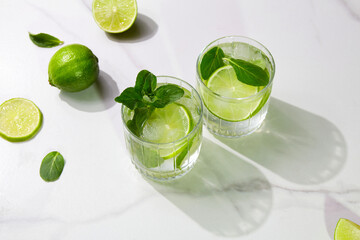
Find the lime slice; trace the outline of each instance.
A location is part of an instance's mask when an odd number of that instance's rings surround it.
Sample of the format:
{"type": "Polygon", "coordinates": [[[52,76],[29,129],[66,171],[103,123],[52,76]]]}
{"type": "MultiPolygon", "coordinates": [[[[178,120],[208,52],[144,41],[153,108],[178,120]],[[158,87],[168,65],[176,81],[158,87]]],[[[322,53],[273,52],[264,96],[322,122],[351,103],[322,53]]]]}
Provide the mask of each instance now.
{"type": "MultiPolygon", "coordinates": [[[[143,129],[142,138],[147,141],[155,143],[170,143],[180,139],[186,136],[191,130],[191,118],[187,110],[182,106],[175,103],[171,103],[163,108],[159,108],[155,109],[150,118],[146,121],[143,129]]],[[[184,140],[169,147],[169,146],[160,147],[159,153],[162,158],[167,159],[177,155],[186,146],[187,142],[185,138],[184,140]]]]}
{"type": "Polygon", "coordinates": [[[360,240],[360,226],[347,219],[341,218],[338,222],[336,226],[334,236],[334,240],[360,240]]]}
{"type": "Polygon", "coordinates": [[[210,78],[207,84],[208,88],[214,92],[224,97],[233,98],[242,98],[250,96],[256,94],[258,91],[258,87],[252,86],[245,84],[238,80],[235,72],[232,66],[226,66],[216,70],[210,78]]]}
{"type": "Polygon", "coordinates": [[[42,119],[42,115],[40,111],[36,105],[31,101],[26,99],[20,98],[14,98],[7,101],[0,105],[0,136],[9,141],[15,142],[28,140],[36,134],[39,129],[41,125],[42,119]]]}
{"type": "Polygon", "coordinates": [[[93,16],[96,22],[101,29],[107,32],[112,33],[118,33],[123,32],[127,30],[132,26],[136,19],[137,15],[137,5],[136,0],[93,0],[92,10],[93,16]]]}
{"type": "Polygon", "coordinates": [[[253,95],[257,93],[262,87],[251,86],[241,82],[237,79],[236,74],[234,70],[231,66],[225,66],[215,71],[209,79],[207,83],[208,88],[222,97],[211,95],[207,92],[203,92],[203,97],[204,103],[209,110],[215,115],[225,120],[230,121],[239,121],[247,119],[256,108],[261,100],[262,99],[258,97],[247,99],[242,100],[230,99],[233,98],[245,98],[253,95]]]}

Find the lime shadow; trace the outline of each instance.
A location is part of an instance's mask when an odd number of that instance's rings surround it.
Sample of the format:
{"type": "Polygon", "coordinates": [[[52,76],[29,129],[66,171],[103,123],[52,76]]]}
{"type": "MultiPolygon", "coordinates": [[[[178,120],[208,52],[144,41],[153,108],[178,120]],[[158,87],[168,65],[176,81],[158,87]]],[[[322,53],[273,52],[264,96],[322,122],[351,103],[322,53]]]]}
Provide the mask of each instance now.
{"type": "Polygon", "coordinates": [[[137,19],[136,19],[134,23],[127,31],[120,33],[105,33],[108,38],[113,41],[123,43],[132,43],[144,41],[148,39],[149,39],[155,35],[158,29],[158,26],[154,20],[153,20],[149,17],[143,14],[138,13],[137,19]]]}
{"type": "Polygon", "coordinates": [[[78,92],[69,92],[61,91],[59,94],[60,98],[71,106],[81,111],[90,112],[96,112],[103,111],[112,107],[115,103],[114,98],[119,95],[119,90],[115,81],[105,72],[100,70],[99,76],[97,80],[93,85],[86,89],[82,91],[78,92]]]}

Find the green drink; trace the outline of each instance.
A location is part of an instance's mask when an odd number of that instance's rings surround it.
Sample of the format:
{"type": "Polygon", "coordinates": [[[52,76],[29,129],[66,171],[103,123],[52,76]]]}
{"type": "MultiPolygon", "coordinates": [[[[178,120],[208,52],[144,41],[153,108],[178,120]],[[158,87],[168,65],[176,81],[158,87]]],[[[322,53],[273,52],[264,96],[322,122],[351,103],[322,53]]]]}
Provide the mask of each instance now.
{"type": "Polygon", "coordinates": [[[165,76],[159,76],[154,90],[155,94],[159,88],[166,86],[176,86],[183,92],[182,96],[164,106],[157,108],[152,107],[157,100],[156,95],[149,94],[151,99],[146,99],[148,97],[142,97],[150,104],[142,110],[135,110],[123,105],[122,108],[122,117],[124,125],[125,141],[133,163],[140,173],[154,180],[163,181],[174,179],[184,175],[192,169],[199,155],[202,139],[202,103],[199,95],[194,88],[184,81],[173,77],[165,76]],[[140,114],[138,118],[144,118],[141,125],[141,129],[139,132],[134,122],[139,122],[136,118],[135,114],[140,114]]]}
{"type": "Polygon", "coordinates": [[[275,69],[274,61],[269,51],[262,45],[254,40],[243,37],[232,36],[218,39],[209,44],[202,52],[197,61],[197,87],[205,106],[204,114],[205,124],[210,131],[215,134],[227,137],[237,137],[247,135],[258,129],[265,118],[268,108],[269,101],[275,69]]]}

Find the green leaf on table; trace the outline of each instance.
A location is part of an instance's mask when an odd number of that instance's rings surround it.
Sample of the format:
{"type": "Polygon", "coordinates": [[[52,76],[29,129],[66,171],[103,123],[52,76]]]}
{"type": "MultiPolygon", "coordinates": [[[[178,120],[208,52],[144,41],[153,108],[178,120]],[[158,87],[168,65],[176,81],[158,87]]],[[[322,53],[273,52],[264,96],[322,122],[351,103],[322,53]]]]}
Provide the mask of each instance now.
{"type": "Polygon", "coordinates": [[[131,87],[127,88],[117,97],[115,99],[116,102],[121,103],[128,107],[129,109],[133,110],[137,107],[141,106],[142,104],[142,100],[143,98],[141,94],[137,92],[135,88],[134,87],[131,87]]]}
{"type": "Polygon", "coordinates": [[[166,84],[156,88],[157,84],[157,79],[155,75],[150,72],[146,70],[143,70],[138,73],[135,84],[135,87],[131,87],[127,88],[117,97],[115,99],[116,102],[124,104],[125,106],[134,111],[133,118],[125,123],[128,127],[135,135],[140,136],[145,122],[151,115],[155,108],[163,108],[168,104],[173,102],[181,98],[184,94],[184,90],[180,87],[174,84],[166,84]]]}
{"type": "Polygon", "coordinates": [[[29,33],[29,36],[32,42],[36,45],[40,47],[47,48],[58,46],[64,43],[64,42],[55,37],[45,33],[33,34],[29,33]]]}
{"type": "Polygon", "coordinates": [[[53,151],[46,155],[43,160],[40,167],[40,175],[43,180],[47,182],[49,182],[56,181],[60,176],[63,170],[65,162],[63,157],[59,152],[55,151],[53,151]]]}
{"type": "Polygon", "coordinates": [[[143,70],[139,72],[137,76],[135,86],[135,90],[139,93],[143,95],[145,94],[150,95],[154,92],[155,88],[156,88],[157,82],[156,76],[147,70],[143,70]]]}
{"type": "Polygon", "coordinates": [[[269,76],[268,74],[265,70],[258,66],[249,62],[240,59],[228,58],[222,58],[225,60],[232,66],[235,71],[238,80],[246,84],[254,86],[265,86],[268,84],[269,80],[269,76]]]}
{"type": "Polygon", "coordinates": [[[223,51],[220,47],[214,47],[205,53],[201,61],[200,66],[200,71],[201,75],[204,80],[208,80],[209,78],[212,74],[214,72],[219,68],[225,65],[222,59],[226,56],[225,55],[223,51]]]}
{"type": "Polygon", "coordinates": [[[168,104],[174,102],[179,99],[184,95],[184,90],[178,86],[173,84],[166,84],[168,85],[163,85],[156,89],[155,92],[155,99],[153,103],[151,105],[157,108],[162,108],[164,107],[168,104]]]}

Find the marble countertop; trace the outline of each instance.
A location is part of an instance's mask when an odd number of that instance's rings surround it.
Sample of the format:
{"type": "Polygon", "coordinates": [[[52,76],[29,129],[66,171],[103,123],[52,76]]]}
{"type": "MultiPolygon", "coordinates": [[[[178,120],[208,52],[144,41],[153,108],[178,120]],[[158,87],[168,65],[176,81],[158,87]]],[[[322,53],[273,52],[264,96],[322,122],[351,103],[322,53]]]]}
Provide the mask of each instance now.
{"type": "Polygon", "coordinates": [[[138,18],[131,30],[119,35],[106,34],[97,26],[92,17],[90,0],[21,0],[17,1],[1,0],[0,5],[0,102],[15,97],[28,98],[37,104],[44,116],[42,130],[28,142],[12,143],[0,139],[0,240],[85,239],[224,239],[229,238],[247,240],[276,239],[280,240],[331,239],[338,219],[342,217],[360,223],[360,97],[359,59],[360,53],[360,2],[355,0],[305,0],[301,1],[267,0],[200,0],[196,1],[138,0],[138,18]],[[260,41],[271,51],[277,64],[269,113],[261,129],[249,136],[235,140],[228,140],[215,137],[205,130],[202,149],[198,162],[192,171],[180,180],[167,185],[159,184],[142,178],[132,165],[126,151],[119,105],[112,100],[125,88],[133,85],[137,73],[145,68],[159,75],[172,75],[183,79],[195,85],[195,61],[202,48],[212,40],[227,35],[244,35],[260,41]],[[43,32],[57,36],[67,44],[78,43],[88,46],[99,59],[100,69],[99,81],[87,90],[73,94],[62,92],[48,84],[47,68],[49,60],[59,47],[47,49],[37,47],[29,40],[28,32],[36,33],[43,32]],[[53,149],[61,152],[67,162],[59,181],[47,184],[39,177],[39,167],[44,156],[53,149]]]}

